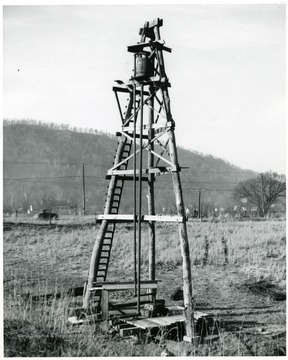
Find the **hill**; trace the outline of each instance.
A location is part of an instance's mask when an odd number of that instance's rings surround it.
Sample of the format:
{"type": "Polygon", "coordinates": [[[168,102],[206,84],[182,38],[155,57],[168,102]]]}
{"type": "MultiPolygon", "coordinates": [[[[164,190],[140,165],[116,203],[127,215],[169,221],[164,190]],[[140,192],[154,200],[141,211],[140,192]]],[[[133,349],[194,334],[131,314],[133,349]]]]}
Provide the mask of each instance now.
{"type": "MultiPolygon", "coordinates": [[[[83,163],[85,172],[86,206],[91,212],[102,212],[108,182],[105,178],[107,170],[112,167],[113,159],[117,146],[117,137],[92,130],[70,129],[68,125],[56,125],[52,123],[48,124],[29,120],[25,121],[7,121],[3,123],[4,197],[4,210],[11,211],[17,208],[27,212],[31,204],[37,210],[56,200],[67,201],[77,212],[81,207],[83,182],[83,163]]],[[[182,169],[181,178],[185,203],[190,209],[198,207],[198,190],[202,189],[201,196],[203,208],[226,207],[233,204],[231,200],[232,191],[239,181],[243,181],[256,175],[253,171],[242,169],[210,155],[205,155],[178,147],[178,156],[180,165],[190,169],[182,169]]],[[[171,212],[175,210],[172,188],[171,177],[168,175],[157,178],[155,187],[156,211],[161,212],[165,206],[165,212],[171,212]]],[[[131,211],[132,203],[132,184],[128,183],[126,188],[126,192],[123,198],[122,211],[131,211]]]]}

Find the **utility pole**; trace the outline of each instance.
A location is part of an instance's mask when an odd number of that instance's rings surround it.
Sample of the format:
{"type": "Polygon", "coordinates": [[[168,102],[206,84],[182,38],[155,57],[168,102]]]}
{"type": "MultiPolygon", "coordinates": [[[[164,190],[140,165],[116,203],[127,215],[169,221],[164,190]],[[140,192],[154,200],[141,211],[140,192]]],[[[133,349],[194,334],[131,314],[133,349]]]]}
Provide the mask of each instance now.
{"type": "Polygon", "coordinates": [[[201,189],[199,189],[198,194],[198,218],[201,219],[201,189]]]}
{"type": "Polygon", "coordinates": [[[85,215],[85,205],[86,201],[85,188],[85,163],[83,163],[82,166],[82,186],[83,202],[83,215],[85,215]]]}
{"type": "Polygon", "coordinates": [[[262,201],[262,205],[263,217],[265,217],[265,211],[264,207],[265,203],[264,198],[264,176],[262,172],[261,174],[261,189],[262,201]]]}

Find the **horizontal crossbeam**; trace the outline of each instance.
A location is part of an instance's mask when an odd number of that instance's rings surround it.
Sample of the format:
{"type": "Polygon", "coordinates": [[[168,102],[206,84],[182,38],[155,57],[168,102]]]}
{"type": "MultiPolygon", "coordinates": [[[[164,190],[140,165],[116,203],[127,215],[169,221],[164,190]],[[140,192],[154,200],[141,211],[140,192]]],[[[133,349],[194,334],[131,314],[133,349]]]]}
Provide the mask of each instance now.
{"type": "Polygon", "coordinates": [[[166,51],[170,53],[172,52],[172,49],[168,47],[164,46],[164,41],[151,41],[149,42],[132,45],[127,47],[128,51],[128,52],[137,53],[143,51],[145,47],[155,48],[166,51]]]}
{"type": "MultiPolygon", "coordinates": [[[[182,216],[158,215],[142,215],[141,217],[141,221],[146,222],[173,222],[182,223],[184,219],[183,218],[182,216]]],[[[134,215],[130,214],[98,214],[100,215],[96,215],[96,219],[99,220],[118,221],[116,222],[134,221],[134,215]]],[[[136,215],[136,221],[138,221],[138,217],[136,215]]]]}
{"type": "MultiPolygon", "coordinates": [[[[162,129],[166,130],[167,128],[171,128],[173,124],[171,123],[173,122],[169,121],[164,124],[165,123],[157,123],[152,124],[152,126],[147,125],[143,125],[143,130],[156,129],[162,129]]],[[[123,126],[122,129],[124,131],[133,131],[134,129],[134,127],[130,126],[123,126]]]]}
{"type": "Polygon", "coordinates": [[[145,78],[146,79],[141,79],[141,81],[134,78],[133,77],[130,81],[129,79],[129,85],[133,85],[134,84],[140,86],[141,84],[145,85],[154,84],[152,85],[157,86],[160,88],[161,86],[165,86],[165,88],[170,87],[171,87],[171,85],[166,77],[154,76],[153,77],[145,78]]]}
{"type": "MultiPolygon", "coordinates": [[[[134,179],[134,177],[133,176],[119,175],[118,174],[117,179],[122,180],[129,181],[133,181],[134,179]]],[[[149,181],[148,177],[146,177],[142,176],[141,180],[144,181],[149,181]]],[[[105,179],[108,180],[110,180],[113,175],[106,175],[105,179]]],[[[137,175],[136,178],[137,182],[139,179],[139,175],[137,175]]]]}
{"type": "MultiPolygon", "coordinates": [[[[115,86],[111,89],[115,92],[132,93],[133,91],[133,86],[131,85],[124,85],[120,87],[115,86]]],[[[148,96],[149,96],[149,92],[147,91],[143,91],[143,95],[148,96]]],[[[141,90],[137,90],[136,88],[136,93],[137,95],[141,94],[141,90]]]]}
{"type": "MultiPolygon", "coordinates": [[[[142,134],[142,139],[147,140],[149,139],[148,135],[146,135],[142,134]]],[[[118,137],[123,135],[123,133],[118,131],[117,133],[116,131],[116,136],[118,136],[118,137]]],[[[140,134],[135,134],[135,137],[136,139],[140,138],[140,134]]],[[[130,133],[126,134],[131,137],[129,138],[133,138],[133,133],[128,134],[130,133]]]]}
{"type": "MultiPolygon", "coordinates": [[[[102,283],[96,283],[94,288],[94,285],[90,290],[90,291],[97,290],[105,290],[110,291],[125,290],[134,289],[136,283],[132,282],[104,282],[102,283]]],[[[151,281],[141,281],[140,284],[141,289],[157,289],[157,285],[158,281],[153,281],[149,280],[151,281]]]]}
{"type": "MultiPolygon", "coordinates": [[[[147,174],[161,174],[175,172],[180,170],[180,166],[177,170],[177,167],[175,166],[165,167],[163,166],[159,167],[146,169],[142,169],[142,175],[147,174]]],[[[107,175],[134,175],[134,171],[133,169],[123,170],[114,170],[110,169],[109,171],[108,169],[107,175]]],[[[136,175],[139,175],[139,169],[136,169],[136,175]]]]}

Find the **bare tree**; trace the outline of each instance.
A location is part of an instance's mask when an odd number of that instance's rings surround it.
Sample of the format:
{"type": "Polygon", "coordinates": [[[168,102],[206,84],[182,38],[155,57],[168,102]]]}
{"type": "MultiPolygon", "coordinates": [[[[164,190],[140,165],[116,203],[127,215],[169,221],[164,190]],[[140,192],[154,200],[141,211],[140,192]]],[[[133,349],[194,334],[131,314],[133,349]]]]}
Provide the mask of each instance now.
{"type": "Polygon", "coordinates": [[[246,199],[252,205],[257,206],[259,210],[260,216],[266,217],[269,211],[272,204],[276,204],[278,202],[282,199],[286,197],[286,180],[285,175],[278,175],[277,173],[269,172],[264,173],[266,174],[261,174],[255,178],[253,178],[244,182],[240,182],[234,190],[233,196],[235,200],[240,200],[246,199]]]}
{"type": "Polygon", "coordinates": [[[14,211],[16,218],[18,217],[18,213],[21,209],[22,211],[21,202],[21,192],[19,190],[15,190],[10,196],[10,203],[12,210],[13,211],[14,211]]]}

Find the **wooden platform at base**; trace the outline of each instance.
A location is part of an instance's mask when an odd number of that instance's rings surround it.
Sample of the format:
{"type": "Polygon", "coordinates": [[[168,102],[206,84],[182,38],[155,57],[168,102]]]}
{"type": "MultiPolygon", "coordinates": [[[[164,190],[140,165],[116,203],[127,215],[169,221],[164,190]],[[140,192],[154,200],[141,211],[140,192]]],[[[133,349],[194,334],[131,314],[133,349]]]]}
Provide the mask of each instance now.
{"type": "MultiPolygon", "coordinates": [[[[124,322],[135,327],[145,330],[154,328],[167,327],[181,323],[185,323],[185,319],[184,308],[179,306],[168,306],[169,312],[167,316],[160,317],[156,317],[132,319],[131,318],[123,319],[124,322]]],[[[209,314],[197,311],[194,311],[194,321],[198,321],[200,319],[212,317],[209,314]]]]}
{"type": "Polygon", "coordinates": [[[134,326],[145,330],[151,328],[167,327],[177,323],[184,322],[185,322],[185,316],[183,315],[176,315],[172,316],[160,317],[150,318],[146,318],[134,320],[126,320],[125,322],[134,326]]]}

